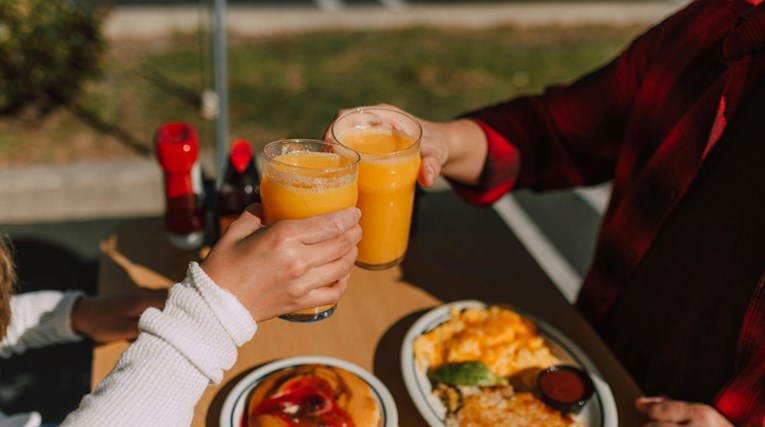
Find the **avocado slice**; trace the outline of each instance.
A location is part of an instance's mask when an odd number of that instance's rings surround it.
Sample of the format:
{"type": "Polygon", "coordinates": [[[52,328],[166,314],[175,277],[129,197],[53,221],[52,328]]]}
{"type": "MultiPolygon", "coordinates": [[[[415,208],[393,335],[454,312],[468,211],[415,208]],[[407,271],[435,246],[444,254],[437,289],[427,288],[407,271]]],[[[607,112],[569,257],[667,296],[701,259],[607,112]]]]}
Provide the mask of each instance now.
{"type": "Polygon", "coordinates": [[[431,380],[455,386],[461,385],[478,386],[490,386],[507,385],[509,381],[491,371],[484,363],[477,361],[468,361],[459,363],[445,364],[428,372],[428,376],[431,380]]]}

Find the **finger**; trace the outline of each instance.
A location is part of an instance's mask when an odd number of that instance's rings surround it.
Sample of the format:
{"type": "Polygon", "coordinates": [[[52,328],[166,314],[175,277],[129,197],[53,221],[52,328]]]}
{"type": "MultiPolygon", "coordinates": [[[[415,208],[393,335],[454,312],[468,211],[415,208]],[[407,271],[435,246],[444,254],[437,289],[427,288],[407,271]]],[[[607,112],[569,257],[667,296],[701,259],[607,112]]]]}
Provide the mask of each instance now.
{"type": "Polygon", "coordinates": [[[721,413],[711,406],[705,404],[695,403],[691,403],[691,415],[690,422],[686,424],[692,427],[717,426],[733,426],[721,413]]]}
{"type": "Polygon", "coordinates": [[[672,422],[650,422],[644,424],[644,427],[677,427],[681,425],[681,424],[676,423],[672,422]]]}
{"type": "Polygon", "coordinates": [[[424,156],[422,159],[422,163],[420,171],[418,177],[418,181],[423,187],[430,188],[433,184],[436,177],[440,172],[440,164],[438,160],[433,156],[424,156]]]}
{"type": "Polygon", "coordinates": [[[337,113],[335,117],[333,120],[325,129],[323,136],[323,140],[329,142],[335,142],[335,138],[332,130],[334,122],[337,118],[337,113]]]}
{"type": "Polygon", "coordinates": [[[290,232],[295,234],[298,241],[307,245],[312,245],[339,236],[358,224],[361,214],[358,208],[352,207],[343,210],[299,220],[289,221],[284,221],[285,226],[291,227],[290,232]]]}
{"type": "Polygon", "coordinates": [[[322,139],[327,142],[335,142],[335,140],[332,131],[332,123],[325,128],[322,139]]]}
{"type": "Polygon", "coordinates": [[[314,268],[312,269],[311,274],[316,276],[318,281],[324,284],[333,284],[350,275],[353,266],[358,254],[358,249],[354,246],[343,256],[333,261],[314,268]]]}
{"type": "Polygon", "coordinates": [[[691,404],[682,401],[668,400],[664,400],[664,401],[652,404],[649,408],[647,413],[651,420],[666,422],[672,422],[677,423],[686,422],[691,419],[693,413],[691,404]]]}
{"type": "Polygon", "coordinates": [[[305,296],[317,289],[334,283],[349,275],[358,253],[358,249],[354,246],[347,254],[336,260],[308,269],[301,277],[296,279],[292,283],[294,295],[301,295],[305,296]]]}
{"type": "Polygon", "coordinates": [[[309,260],[309,267],[316,267],[336,260],[346,255],[349,251],[357,246],[362,236],[361,226],[357,225],[341,235],[306,247],[305,249],[305,259],[309,260]]]}
{"type": "Polygon", "coordinates": [[[306,307],[313,307],[325,305],[333,305],[338,303],[348,287],[350,274],[345,276],[345,277],[330,285],[322,286],[312,290],[306,297],[306,307]]]}
{"type": "Polygon", "coordinates": [[[641,412],[647,415],[650,408],[653,404],[664,402],[665,398],[658,396],[654,396],[648,397],[644,396],[637,399],[635,403],[636,408],[641,412]]]}
{"type": "Polygon", "coordinates": [[[221,239],[226,238],[226,240],[232,239],[236,241],[241,240],[263,227],[262,219],[263,215],[262,205],[258,204],[253,204],[248,206],[245,210],[228,228],[221,239]]]}
{"type": "Polygon", "coordinates": [[[324,133],[324,141],[339,141],[336,137],[333,132],[333,126],[335,122],[339,118],[347,113],[354,109],[339,109],[336,113],[332,121],[326,129],[324,133]]]}
{"type": "Polygon", "coordinates": [[[245,212],[251,214],[256,217],[260,220],[263,216],[263,208],[262,204],[256,203],[248,205],[245,209],[245,212]]]}

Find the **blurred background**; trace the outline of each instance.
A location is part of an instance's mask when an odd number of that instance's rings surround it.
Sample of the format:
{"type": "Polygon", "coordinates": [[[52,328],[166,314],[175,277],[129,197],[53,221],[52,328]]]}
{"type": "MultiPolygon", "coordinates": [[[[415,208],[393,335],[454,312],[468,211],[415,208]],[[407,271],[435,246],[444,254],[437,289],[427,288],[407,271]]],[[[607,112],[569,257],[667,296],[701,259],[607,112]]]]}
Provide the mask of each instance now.
{"type": "MultiPolygon", "coordinates": [[[[154,134],[162,123],[182,120],[193,124],[201,137],[203,173],[210,178],[221,174],[215,151],[237,139],[246,139],[255,149],[279,137],[321,137],[338,108],[387,102],[428,120],[448,120],[467,110],[526,94],[539,93],[546,86],[566,83],[606,62],[649,26],[683,5],[676,1],[493,1],[471,2],[456,0],[160,0],[0,0],[0,231],[10,235],[16,247],[21,292],[43,289],[80,289],[96,292],[99,243],[118,225],[129,219],[160,216],[163,210],[162,176],[154,154],[154,134]],[[225,43],[225,76],[220,76],[221,43],[225,43]],[[225,108],[216,78],[225,78],[225,108]]],[[[517,193],[493,207],[572,301],[582,275],[586,272],[599,219],[608,199],[608,182],[598,187],[543,194],[517,193]]],[[[90,342],[35,351],[0,362],[0,408],[8,413],[37,409],[50,421],[60,421],[90,388],[90,342]]],[[[450,191],[443,181],[433,191],[450,191]]]]}

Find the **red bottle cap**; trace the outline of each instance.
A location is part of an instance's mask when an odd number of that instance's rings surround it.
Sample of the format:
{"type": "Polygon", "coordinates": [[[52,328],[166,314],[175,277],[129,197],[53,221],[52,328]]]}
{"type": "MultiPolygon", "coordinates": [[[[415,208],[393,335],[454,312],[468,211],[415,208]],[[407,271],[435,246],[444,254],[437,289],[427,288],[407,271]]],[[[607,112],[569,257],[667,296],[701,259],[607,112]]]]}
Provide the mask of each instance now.
{"type": "Polygon", "coordinates": [[[156,139],[156,152],[159,163],[166,172],[171,174],[188,172],[198,159],[199,151],[199,142],[197,134],[193,126],[187,123],[179,122],[171,122],[161,125],[157,132],[156,139]]]}
{"type": "Polygon", "coordinates": [[[252,151],[249,143],[245,140],[236,140],[233,146],[229,157],[231,163],[238,173],[243,173],[252,160],[252,151]]]}

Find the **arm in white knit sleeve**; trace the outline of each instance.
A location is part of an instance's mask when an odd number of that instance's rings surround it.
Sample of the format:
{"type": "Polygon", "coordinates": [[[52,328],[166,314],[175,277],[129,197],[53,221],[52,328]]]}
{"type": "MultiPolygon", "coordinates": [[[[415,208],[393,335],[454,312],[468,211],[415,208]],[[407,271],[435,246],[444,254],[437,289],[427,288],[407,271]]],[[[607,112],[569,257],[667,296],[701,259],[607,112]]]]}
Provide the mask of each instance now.
{"type": "Polygon", "coordinates": [[[74,302],[84,294],[79,291],[60,292],[56,291],[40,291],[14,295],[11,299],[11,321],[6,335],[0,343],[0,356],[6,358],[15,353],[19,354],[24,352],[28,349],[38,348],[53,344],[77,341],[83,339],[72,330],[70,316],[74,302]]]}
{"type": "Polygon", "coordinates": [[[195,405],[208,385],[219,383],[225,370],[230,369],[236,360],[237,348],[251,339],[258,327],[250,314],[232,294],[216,285],[196,263],[191,263],[185,281],[173,286],[164,310],[150,309],[143,314],[139,322],[140,335],[136,341],[124,352],[113,371],[99,384],[94,392],[84,398],[78,409],[67,417],[62,426],[160,427],[190,426],[195,405]]]}

